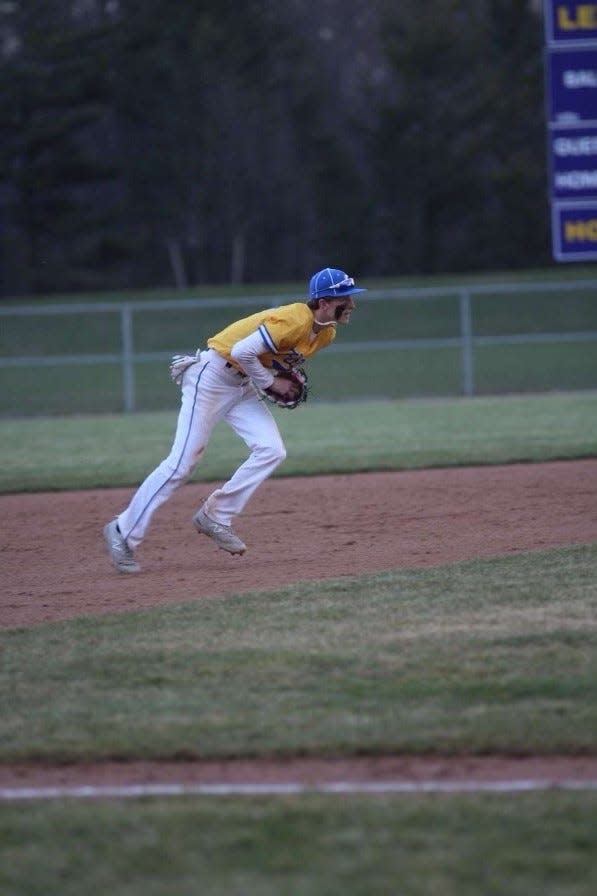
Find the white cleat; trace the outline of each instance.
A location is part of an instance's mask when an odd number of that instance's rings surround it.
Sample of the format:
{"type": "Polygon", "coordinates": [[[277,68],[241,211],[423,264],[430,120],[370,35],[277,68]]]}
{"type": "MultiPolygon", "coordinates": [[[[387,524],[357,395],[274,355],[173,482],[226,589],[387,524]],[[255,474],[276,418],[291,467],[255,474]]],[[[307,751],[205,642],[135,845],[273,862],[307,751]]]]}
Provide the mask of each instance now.
{"type": "Polygon", "coordinates": [[[233,532],[231,527],[223,525],[210,518],[202,506],[197,512],[193,518],[193,524],[196,530],[212,538],[220,548],[232,554],[242,555],[246,550],[246,546],[237,535],[233,532]]]}
{"type": "Polygon", "coordinates": [[[113,566],[120,572],[127,573],[136,573],[140,572],[141,568],[139,564],[134,558],[133,553],[129,546],[117,527],[117,520],[115,519],[104,527],[103,532],[113,566]]]}

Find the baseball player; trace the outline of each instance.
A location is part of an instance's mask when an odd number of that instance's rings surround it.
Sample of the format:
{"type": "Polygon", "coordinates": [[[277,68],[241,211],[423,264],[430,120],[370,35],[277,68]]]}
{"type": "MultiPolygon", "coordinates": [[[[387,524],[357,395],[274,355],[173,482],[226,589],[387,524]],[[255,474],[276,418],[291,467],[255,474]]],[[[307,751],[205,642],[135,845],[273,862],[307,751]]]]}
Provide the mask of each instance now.
{"type": "Polygon", "coordinates": [[[247,547],[232,529],[232,519],[242,511],[252,494],[287,456],[275,419],[259,394],[266,390],[282,398],[293,388],[292,382],[278,373],[297,368],[308,358],[334,341],[337,324],[347,324],[355,304],[352,296],[363,291],[342,269],[326,268],[313,275],[310,281],[308,302],[301,301],[261,311],[233,323],[209,339],[206,349],[197,351],[196,355],[173,358],[172,377],[182,386],[182,400],[171,454],[141,483],[127,508],[104,527],[104,536],[113,566],[121,573],[137,573],[141,569],[133,553],[144,538],[153,513],[190,477],[205,451],[215,425],[222,419],[244,440],[250,451],[249,457],[223,486],[212,492],[192,519],[197,531],[211,537],[218,547],[232,554],[242,555],[247,547]]]}

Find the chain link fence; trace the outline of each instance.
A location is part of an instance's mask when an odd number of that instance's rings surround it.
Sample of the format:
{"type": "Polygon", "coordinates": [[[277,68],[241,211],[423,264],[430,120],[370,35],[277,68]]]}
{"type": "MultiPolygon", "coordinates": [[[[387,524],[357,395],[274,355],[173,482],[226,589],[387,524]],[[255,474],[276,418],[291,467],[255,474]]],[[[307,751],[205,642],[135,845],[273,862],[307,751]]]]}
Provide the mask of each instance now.
{"type": "MultiPolygon", "coordinates": [[[[597,279],[565,282],[529,282],[370,291],[360,297],[349,327],[340,327],[335,344],[308,361],[313,400],[335,400],[497,394],[597,388],[597,279]]],[[[11,305],[0,307],[0,413],[3,417],[170,409],[178,406],[178,391],[169,379],[167,365],[172,354],[192,352],[205,345],[207,338],[232,321],[267,307],[297,300],[296,296],[240,297],[11,305]]]]}

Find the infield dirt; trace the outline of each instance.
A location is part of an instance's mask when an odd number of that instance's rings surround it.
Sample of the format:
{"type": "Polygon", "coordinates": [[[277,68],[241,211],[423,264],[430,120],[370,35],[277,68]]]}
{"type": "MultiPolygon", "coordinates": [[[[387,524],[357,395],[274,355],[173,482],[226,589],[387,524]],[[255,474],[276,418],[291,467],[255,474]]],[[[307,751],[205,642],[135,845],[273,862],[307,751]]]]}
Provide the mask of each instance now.
{"type": "MultiPolygon", "coordinates": [[[[552,547],[594,542],[597,538],[597,459],[578,461],[270,480],[256,495],[235,527],[249,549],[243,557],[232,557],[195,532],[190,519],[201,500],[215,487],[213,483],[189,483],[158,514],[138,555],[143,571],[138,575],[119,575],[110,565],[102,538],[102,526],[126,505],[132,489],[0,496],[5,535],[2,553],[3,586],[0,598],[0,626],[30,626],[71,617],[216,598],[227,594],[275,588],[283,584],[408,567],[423,567],[552,547]]],[[[0,766],[0,785],[79,782],[297,780],[308,781],[395,778],[410,780],[456,778],[469,780],[540,777],[558,783],[561,779],[597,780],[597,757],[448,757],[440,759],[409,757],[210,763],[108,763],[66,767],[0,766]]]]}
{"type": "Polygon", "coordinates": [[[146,539],[137,553],[143,571],[137,575],[118,574],[110,565],[102,537],[102,526],[124,507],[132,494],[132,489],[0,495],[0,511],[6,527],[2,553],[3,585],[0,600],[1,627],[28,626],[70,617],[215,598],[238,592],[273,589],[283,584],[409,567],[424,567],[536,549],[592,542],[597,539],[597,458],[573,462],[444,469],[270,480],[258,491],[234,527],[249,549],[243,557],[228,555],[192,527],[191,518],[201,500],[213,490],[215,483],[190,483],[157,512],[146,539]]]}

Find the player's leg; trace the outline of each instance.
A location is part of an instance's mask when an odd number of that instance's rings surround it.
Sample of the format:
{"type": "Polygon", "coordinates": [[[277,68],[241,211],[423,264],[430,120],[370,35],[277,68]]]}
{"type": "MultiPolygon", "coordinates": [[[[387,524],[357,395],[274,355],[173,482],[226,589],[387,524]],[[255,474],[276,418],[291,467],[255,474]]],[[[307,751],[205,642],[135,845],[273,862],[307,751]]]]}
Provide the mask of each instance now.
{"type": "Polygon", "coordinates": [[[253,386],[248,384],[242,401],[234,405],[226,414],[224,419],[245,442],[252,453],[225,484],[210,495],[203,506],[210,518],[225,526],[229,526],[233,517],[242,511],[251,496],[261,483],[268,478],[286,457],[286,450],[275,420],[269,409],[259,398],[253,386]]]}
{"type": "Polygon", "coordinates": [[[201,361],[186,370],[183,381],[181,405],[173,444],[169,455],[144,481],[134,495],[129,505],[118,517],[118,527],[128,546],[133,550],[142,541],[153,514],[190,476],[201,458],[215,425],[224,415],[235,393],[230,386],[218,380],[205,362],[201,361]]]}

